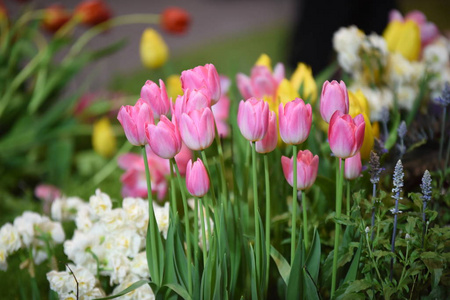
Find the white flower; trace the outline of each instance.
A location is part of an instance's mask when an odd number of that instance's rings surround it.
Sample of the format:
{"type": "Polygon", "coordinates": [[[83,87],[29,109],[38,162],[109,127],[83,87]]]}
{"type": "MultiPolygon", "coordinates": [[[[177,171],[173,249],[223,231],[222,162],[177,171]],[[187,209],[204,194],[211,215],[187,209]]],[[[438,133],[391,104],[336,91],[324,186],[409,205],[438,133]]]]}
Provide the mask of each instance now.
{"type": "Polygon", "coordinates": [[[110,251],[107,255],[108,264],[104,271],[102,271],[102,274],[110,276],[110,285],[118,284],[124,281],[125,276],[129,273],[130,269],[130,262],[127,257],[123,254],[114,251],[110,251]]]}
{"type": "Polygon", "coordinates": [[[387,108],[389,109],[393,107],[393,95],[391,91],[387,88],[375,88],[373,89],[365,85],[352,85],[350,89],[351,91],[355,91],[360,88],[363,93],[368,101],[370,109],[370,121],[377,121],[381,120],[383,108],[387,108]]]}
{"type": "Polygon", "coordinates": [[[75,285],[76,284],[73,277],[67,272],[65,271],[58,272],[54,270],[46,274],[48,280],[50,284],[50,289],[51,289],[59,294],[66,294],[73,290],[73,285],[75,285]]]}
{"type": "Polygon", "coordinates": [[[0,244],[5,250],[8,254],[10,254],[16,251],[20,248],[21,244],[20,236],[19,233],[15,227],[10,223],[7,223],[1,227],[0,232],[0,244]]]}
{"type": "Polygon", "coordinates": [[[399,107],[407,110],[411,110],[412,108],[418,92],[414,87],[406,85],[402,85],[397,88],[397,96],[399,107]]]}
{"type": "Polygon", "coordinates": [[[379,63],[383,66],[385,66],[387,62],[387,60],[389,53],[386,42],[384,38],[374,33],[373,33],[368,36],[362,41],[361,46],[362,50],[369,55],[377,58],[377,63],[379,63]]]}
{"type": "Polygon", "coordinates": [[[80,209],[79,209],[76,216],[75,221],[77,228],[78,229],[85,232],[90,230],[92,228],[93,224],[92,219],[91,221],[89,207],[84,207],[80,209]]]}
{"type": "MultiPolygon", "coordinates": [[[[155,298],[153,292],[148,284],[145,284],[140,287],[126,294],[119,299],[128,300],[154,300],[155,298]]],[[[113,294],[119,293],[120,292],[139,280],[141,279],[136,276],[131,274],[125,278],[123,282],[114,289],[113,294]]]]}
{"type": "Polygon", "coordinates": [[[126,216],[124,211],[120,208],[116,208],[116,209],[105,211],[102,215],[100,220],[105,227],[106,231],[109,232],[115,231],[124,227],[125,223],[125,220],[126,216]]]}
{"type": "Polygon", "coordinates": [[[167,236],[169,224],[169,204],[167,201],[164,206],[160,206],[154,203],[153,204],[154,212],[159,231],[160,232],[162,233],[164,238],[167,239],[167,236]]]}
{"type": "Polygon", "coordinates": [[[35,224],[39,224],[49,219],[46,217],[44,217],[34,212],[26,211],[21,216],[17,217],[14,221],[14,226],[19,233],[25,246],[25,247],[29,247],[33,241],[35,236],[35,232],[34,228],[35,224]]]}
{"type": "Polygon", "coordinates": [[[112,232],[106,237],[103,247],[108,251],[115,251],[125,255],[128,257],[134,257],[139,252],[143,245],[143,238],[137,233],[135,229],[130,228],[124,229],[112,232]]]}
{"type": "Polygon", "coordinates": [[[133,223],[133,225],[137,228],[139,232],[146,233],[148,221],[148,201],[144,201],[143,199],[139,198],[134,198],[128,197],[123,199],[122,206],[125,213],[129,222],[133,223]]]}
{"type": "Polygon", "coordinates": [[[432,44],[426,46],[423,52],[423,59],[427,65],[427,69],[433,73],[439,73],[446,67],[449,62],[449,52],[447,48],[448,46],[448,41],[442,37],[432,44]]]}
{"type": "Polygon", "coordinates": [[[146,253],[145,251],[138,254],[137,254],[131,262],[130,266],[131,270],[131,273],[137,275],[140,279],[145,279],[150,277],[147,261],[146,253]]]}
{"type": "Polygon", "coordinates": [[[46,253],[43,249],[39,249],[33,248],[32,251],[33,259],[35,264],[38,265],[40,264],[48,258],[47,251],[46,253]]]}
{"type": "Polygon", "coordinates": [[[0,245],[0,270],[5,271],[6,271],[8,266],[7,263],[7,252],[3,245],[0,245]]]}
{"type": "Polygon", "coordinates": [[[83,208],[88,205],[79,197],[70,197],[66,198],[64,197],[62,198],[58,198],[53,201],[51,208],[51,213],[52,219],[59,221],[71,220],[75,220],[76,215],[78,210],[83,208]]]}
{"type": "Polygon", "coordinates": [[[337,53],[337,57],[339,64],[346,72],[351,73],[354,69],[359,68],[361,64],[361,60],[359,54],[359,50],[365,36],[364,33],[355,26],[351,26],[349,27],[344,27],[335,32],[333,38],[333,46],[337,53]]]}
{"type": "Polygon", "coordinates": [[[89,204],[91,209],[91,213],[96,216],[100,216],[104,214],[106,212],[111,210],[112,206],[111,200],[109,196],[106,194],[101,192],[100,189],[96,189],[96,194],[90,197],[89,204]]]}

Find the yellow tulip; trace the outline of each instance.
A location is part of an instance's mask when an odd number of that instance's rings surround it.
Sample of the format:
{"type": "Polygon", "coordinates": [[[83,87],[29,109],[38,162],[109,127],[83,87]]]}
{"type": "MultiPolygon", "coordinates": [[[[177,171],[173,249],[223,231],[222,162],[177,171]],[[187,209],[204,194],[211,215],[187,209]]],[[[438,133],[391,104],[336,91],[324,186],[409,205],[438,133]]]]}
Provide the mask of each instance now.
{"type": "Polygon", "coordinates": [[[411,61],[416,60],[419,58],[421,46],[420,28],[415,22],[411,20],[404,21],[406,22],[394,21],[390,22],[384,32],[383,36],[386,40],[389,51],[393,52],[397,52],[401,54],[406,58],[411,61]]]}
{"type": "Polygon", "coordinates": [[[261,54],[257,61],[256,60],[255,66],[266,66],[272,73],[271,61],[270,57],[266,54],[262,53],[264,54],[261,54]]]}
{"type": "Polygon", "coordinates": [[[102,156],[107,158],[113,156],[116,151],[116,138],[113,131],[110,121],[107,117],[104,117],[94,123],[93,127],[92,142],[94,151],[102,156]]]}
{"type": "Polygon", "coordinates": [[[349,114],[353,117],[361,113],[366,113],[366,115],[370,115],[370,110],[369,105],[367,99],[363,93],[359,88],[356,92],[354,92],[348,91],[349,99],[349,114]]]}
{"type": "Polygon", "coordinates": [[[288,102],[300,97],[297,91],[293,86],[289,80],[285,79],[283,79],[280,83],[277,89],[276,103],[277,111],[278,109],[278,105],[281,103],[285,104],[288,102]]]}
{"type": "Polygon", "coordinates": [[[372,126],[369,117],[365,114],[367,113],[362,113],[365,123],[365,127],[364,140],[360,150],[361,158],[364,159],[369,159],[371,150],[373,149],[374,143],[374,135],[372,126]]]}
{"type": "Polygon", "coordinates": [[[302,99],[309,102],[313,105],[315,104],[317,97],[317,86],[315,81],[312,75],[312,71],[310,67],[303,63],[299,63],[296,69],[292,75],[290,81],[295,90],[300,92],[302,86],[302,90],[301,95],[302,99]]]}
{"type": "Polygon", "coordinates": [[[141,39],[140,48],[140,52],[141,60],[144,66],[151,69],[160,67],[165,64],[168,59],[169,51],[167,45],[158,32],[153,29],[149,28],[143,32],[141,39]]]}
{"type": "Polygon", "coordinates": [[[183,95],[183,92],[180,77],[179,75],[174,74],[169,76],[166,80],[166,90],[169,98],[170,97],[171,98],[174,103],[178,97],[176,96],[183,95]]]}

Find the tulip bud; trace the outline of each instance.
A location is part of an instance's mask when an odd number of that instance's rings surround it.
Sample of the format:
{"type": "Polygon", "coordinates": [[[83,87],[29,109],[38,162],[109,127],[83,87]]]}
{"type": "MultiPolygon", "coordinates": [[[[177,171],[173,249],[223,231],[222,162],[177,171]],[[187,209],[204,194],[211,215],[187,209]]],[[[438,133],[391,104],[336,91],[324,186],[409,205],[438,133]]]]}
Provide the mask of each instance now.
{"type": "Polygon", "coordinates": [[[102,156],[107,158],[113,156],[116,151],[116,139],[110,122],[107,117],[104,117],[94,123],[93,127],[92,142],[94,151],[102,156]]]}
{"type": "Polygon", "coordinates": [[[269,114],[268,130],[267,133],[263,139],[259,141],[255,142],[255,147],[257,152],[260,153],[267,153],[273,151],[276,147],[278,142],[278,138],[277,117],[275,113],[276,112],[270,111],[269,114]]]}
{"type": "Polygon", "coordinates": [[[329,81],[325,81],[323,85],[322,90],[320,104],[320,111],[321,115],[325,122],[329,123],[331,118],[335,111],[339,111],[343,113],[343,114],[347,114],[349,110],[349,100],[346,85],[342,80],[340,83],[334,80],[330,83],[329,81]]]}
{"type": "Polygon", "coordinates": [[[188,28],[190,24],[190,16],[186,10],[176,7],[169,7],[162,12],[160,21],[161,23],[161,27],[165,30],[170,33],[177,34],[181,34],[185,33],[188,28]]]}
{"type": "Polygon", "coordinates": [[[384,32],[383,35],[386,41],[389,51],[393,52],[397,52],[401,54],[409,60],[417,60],[420,54],[421,46],[420,29],[417,23],[411,20],[409,20],[402,22],[395,20],[390,22],[384,32]]]}
{"type": "Polygon", "coordinates": [[[152,110],[155,119],[159,119],[161,115],[167,115],[170,111],[170,101],[169,101],[166,89],[164,82],[160,79],[159,81],[160,87],[155,83],[149,80],[148,79],[143,87],[142,87],[140,95],[142,100],[148,104],[152,110]]]}
{"type": "Polygon", "coordinates": [[[280,134],[283,141],[287,144],[293,144],[295,145],[303,143],[307,138],[310,132],[312,121],[312,110],[310,104],[305,105],[304,101],[298,98],[284,105],[283,107],[283,103],[280,103],[279,108],[279,118],[280,134]]]}
{"type": "Polygon", "coordinates": [[[242,134],[247,140],[252,141],[258,141],[263,139],[266,134],[268,129],[269,115],[269,108],[267,102],[255,98],[251,98],[246,101],[241,101],[239,105],[237,118],[237,122],[240,130],[242,134]]]}
{"type": "Polygon", "coordinates": [[[172,99],[172,102],[176,100],[178,96],[183,95],[183,92],[181,84],[180,76],[178,75],[173,74],[173,75],[168,76],[166,80],[167,86],[166,84],[166,89],[168,97],[172,99]]]}
{"type": "Polygon", "coordinates": [[[75,8],[74,15],[80,18],[80,22],[88,26],[94,26],[104,22],[110,19],[112,14],[110,9],[104,1],[100,0],[84,0],[75,8]]]}
{"type": "Polygon", "coordinates": [[[358,152],[353,156],[346,159],[345,158],[344,165],[344,175],[345,179],[350,180],[352,180],[357,178],[361,175],[362,167],[361,156],[359,152],[358,152]]]}
{"type": "Polygon", "coordinates": [[[255,63],[255,66],[265,66],[271,73],[272,69],[271,64],[271,59],[267,54],[263,53],[264,54],[261,54],[255,63]]]}
{"type": "Polygon", "coordinates": [[[155,125],[151,123],[147,123],[145,131],[148,144],[154,153],[162,158],[169,159],[173,157],[180,152],[182,145],[180,134],[176,125],[172,122],[163,114],[160,121],[155,125]]]}
{"type": "Polygon", "coordinates": [[[183,90],[190,89],[200,89],[205,88],[209,92],[209,96],[211,100],[211,105],[213,105],[219,101],[221,94],[220,78],[216,69],[214,65],[210,64],[206,64],[205,66],[198,66],[193,69],[183,71],[181,75],[181,79],[182,85],[183,90]]]}
{"type": "Polygon", "coordinates": [[[189,149],[194,150],[203,150],[207,148],[211,145],[213,141],[215,136],[215,132],[214,117],[210,108],[206,107],[198,110],[193,110],[188,113],[183,113],[179,122],[179,126],[181,135],[183,141],[189,149]]]}
{"type": "Polygon", "coordinates": [[[202,197],[209,191],[210,181],[206,169],[202,161],[198,158],[196,162],[192,163],[192,160],[189,160],[186,170],[186,185],[187,189],[192,196],[198,197],[202,197]]]}
{"type": "Polygon", "coordinates": [[[138,100],[135,106],[122,106],[120,109],[117,117],[119,121],[124,128],[125,134],[130,143],[136,146],[144,146],[147,142],[145,131],[146,123],[154,123],[153,117],[153,113],[148,105],[142,100],[138,100]]]}
{"type": "Polygon", "coordinates": [[[350,115],[344,114],[337,110],[333,115],[330,121],[328,133],[328,137],[331,150],[335,156],[344,159],[355,155],[360,149],[364,139],[365,123],[363,115],[360,114],[353,119],[350,115]]]}
{"type": "Polygon", "coordinates": [[[53,4],[45,9],[44,11],[44,15],[42,23],[43,28],[49,32],[54,33],[60,29],[71,17],[70,13],[61,5],[57,4],[53,4]]]}
{"type": "Polygon", "coordinates": [[[165,42],[155,29],[147,28],[143,33],[141,39],[140,48],[140,52],[141,60],[144,66],[151,69],[158,68],[164,65],[167,60],[169,55],[169,51],[167,46],[165,42]]]}
{"type": "MultiPolygon", "coordinates": [[[[319,158],[317,155],[313,156],[313,154],[308,150],[299,150],[297,157],[297,190],[304,190],[312,186],[316,179],[318,170],[319,158]]],[[[293,187],[293,158],[282,156],[281,161],[284,175],[288,183],[293,187]]]]}

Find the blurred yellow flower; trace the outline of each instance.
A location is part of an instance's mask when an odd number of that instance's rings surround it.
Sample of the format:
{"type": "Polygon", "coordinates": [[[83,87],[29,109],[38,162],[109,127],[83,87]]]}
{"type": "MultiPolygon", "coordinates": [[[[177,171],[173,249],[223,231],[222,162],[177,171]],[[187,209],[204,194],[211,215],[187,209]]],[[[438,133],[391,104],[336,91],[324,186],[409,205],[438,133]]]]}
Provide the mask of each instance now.
{"type": "Polygon", "coordinates": [[[370,110],[367,99],[361,90],[358,90],[355,92],[348,91],[349,99],[349,113],[353,119],[358,113],[363,115],[365,123],[365,131],[363,144],[360,150],[361,158],[364,159],[368,159],[370,155],[371,150],[373,149],[374,143],[374,136],[375,136],[373,127],[368,116],[370,115],[370,110]]]}
{"type": "Polygon", "coordinates": [[[289,80],[285,79],[283,79],[280,83],[277,89],[277,94],[275,103],[276,107],[276,112],[278,115],[278,107],[280,103],[286,104],[288,102],[300,97],[297,91],[293,86],[289,80]]]}
{"type": "Polygon", "coordinates": [[[257,61],[256,60],[255,66],[266,66],[272,72],[271,61],[270,57],[266,54],[262,53],[264,54],[261,54],[257,61]]]}
{"type": "Polygon", "coordinates": [[[183,95],[183,93],[180,76],[175,74],[168,76],[166,80],[166,90],[169,98],[170,97],[171,98],[174,103],[178,97],[176,96],[183,95]]]}
{"type": "Polygon", "coordinates": [[[144,66],[151,69],[154,68],[158,68],[164,65],[168,59],[169,51],[167,45],[158,32],[153,29],[149,28],[143,32],[141,39],[140,48],[140,52],[141,60],[144,66]]]}
{"type": "Polygon", "coordinates": [[[389,23],[383,34],[383,36],[386,40],[389,51],[393,52],[397,52],[401,54],[406,58],[411,61],[419,59],[421,44],[420,29],[418,25],[413,20],[409,20],[402,22],[396,20],[389,23]]]}
{"type": "Polygon", "coordinates": [[[290,80],[292,85],[295,90],[299,92],[301,98],[306,102],[310,103],[314,106],[317,99],[317,86],[315,81],[312,75],[312,71],[310,67],[303,63],[299,63],[296,69],[292,75],[290,80]]]}
{"type": "Polygon", "coordinates": [[[113,131],[110,121],[107,117],[104,117],[94,123],[93,126],[92,142],[94,151],[102,156],[107,158],[113,156],[116,151],[116,138],[113,131]]]}

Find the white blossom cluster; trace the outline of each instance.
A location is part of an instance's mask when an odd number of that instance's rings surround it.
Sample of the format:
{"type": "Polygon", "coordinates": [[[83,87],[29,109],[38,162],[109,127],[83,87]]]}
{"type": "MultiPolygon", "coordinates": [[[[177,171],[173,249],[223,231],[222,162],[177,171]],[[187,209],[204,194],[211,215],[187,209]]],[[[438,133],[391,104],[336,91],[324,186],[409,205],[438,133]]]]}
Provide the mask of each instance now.
{"type": "Polygon", "coordinates": [[[340,67],[352,77],[353,81],[348,88],[353,91],[361,89],[369,103],[371,113],[370,120],[375,121],[381,120],[381,112],[386,108],[391,109],[394,104],[394,98],[398,101],[399,108],[407,110],[411,109],[419,92],[421,80],[425,77],[429,78],[427,87],[431,92],[431,98],[433,99],[440,95],[445,83],[450,81],[450,66],[449,62],[450,50],[450,43],[445,37],[441,37],[424,48],[418,61],[409,61],[399,53],[389,53],[385,39],[374,33],[367,35],[354,26],[340,28],[333,36],[333,46],[337,54],[337,59],[340,67]]]}
{"type": "Polygon", "coordinates": [[[6,271],[7,267],[7,257],[20,249],[26,249],[31,252],[35,264],[39,264],[48,258],[47,252],[51,249],[46,249],[50,243],[59,244],[65,240],[65,235],[61,223],[52,221],[47,216],[42,216],[35,212],[25,211],[22,215],[16,218],[13,223],[7,223],[2,226],[0,230],[0,270],[6,271]]]}

